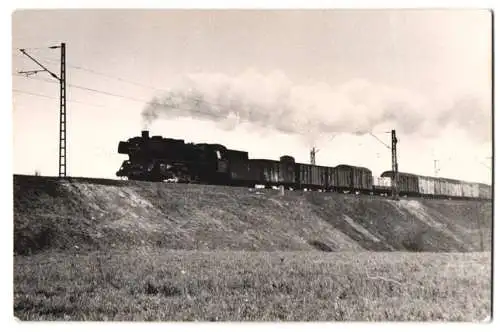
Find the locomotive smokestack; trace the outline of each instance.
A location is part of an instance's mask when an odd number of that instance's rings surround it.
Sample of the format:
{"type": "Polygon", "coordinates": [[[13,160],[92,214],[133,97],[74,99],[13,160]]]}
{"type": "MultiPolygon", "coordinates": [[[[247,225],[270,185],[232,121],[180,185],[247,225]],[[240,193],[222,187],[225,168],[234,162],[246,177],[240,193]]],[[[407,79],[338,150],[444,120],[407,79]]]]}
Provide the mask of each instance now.
{"type": "Polygon", "coordinates": [[[149,139],[149,131],[145,130],[143,131],[142,132],[142,138],[145,139],[149,139]]]}

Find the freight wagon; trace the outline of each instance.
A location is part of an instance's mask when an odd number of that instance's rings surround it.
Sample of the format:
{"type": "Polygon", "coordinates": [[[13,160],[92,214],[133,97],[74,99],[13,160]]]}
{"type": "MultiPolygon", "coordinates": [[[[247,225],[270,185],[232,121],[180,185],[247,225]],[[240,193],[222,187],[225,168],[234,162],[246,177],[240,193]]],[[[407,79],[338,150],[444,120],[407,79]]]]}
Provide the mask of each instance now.
{"type": "MultiPolygon", "coordinates": [[[[279,161],[266,159],[248,159],[248,152],[228,149],[224,145],[201,143],[202,144],[186,143],[183,139],[164,138],[160,136],[149,137],[149,131],[143,131],[141,136],[132,138],[118,143],[118,153],[128,155],[128,159],[123,162],[116,175],[133,180],[158,181],[171,181],[216,184],[252,186],[259,184],[267,186],[282,186],[298,189],[311,189],[355,193],[390,194],[393,175],[392,171],[384,171],[380,177],[374,177],[368,168],[343,164],[334,167],[297,163],[292,156],[282,156],[279,161]]],[[[441,198],[492,199],[492,187],[488,185],[443,178],[424,176],[408,173],[400,172],[398,184],[400,194],[408,196],[441,198]]]]}
{"type": "Polygon", "coordinates": [[[325,189],[327,186],[325,175],[325,167],[313,165],[297,163],[295,168],[296,172],[296,182],[299,189],[325,189]]]}
{"type": "MultiPolygon", "coordinates": [[[[398,181],[399,192],[401,196],[402,195],[414,196],[419,194],[419,183],[418,176],[410,173],[399,172],[398,181]]],[[[390,178],[392,180],[394,176],[392,171],[386,171],[381,174],[381,178],[382,177],[390,178]]]]}
{"type": "Polygon", "coordinates": [[[376,193],[383,195],[388,195],[391,193],[392,185],[392,179],[388,177],[379,177],[373,176],[373,192],[376,193]]]}
{"type": "Polygon", "coordinates": [[[343,191],[347,191],[352,192],[357,191],[365,193],[370,193],[373,189],[373,179],[372,172],[368,169],[363,167],[359,167],[355,166],[342,164],[334,167],[334,180],[335,186],[338,190],[343,191]]]}
{"type": "Polygon", "coordinates": [[[485,184],[478,184],[479,194],[479,198],[484,199],[491,199],[492,195],[492,187],[485,184]]]}
{"type": "Polygon", "coordinates": [[[421,196],[426,197],[430,197],[435,195],[435,178],[430,177],[426,176],[418,176],[418,180],[419,192],[421,196]]]}

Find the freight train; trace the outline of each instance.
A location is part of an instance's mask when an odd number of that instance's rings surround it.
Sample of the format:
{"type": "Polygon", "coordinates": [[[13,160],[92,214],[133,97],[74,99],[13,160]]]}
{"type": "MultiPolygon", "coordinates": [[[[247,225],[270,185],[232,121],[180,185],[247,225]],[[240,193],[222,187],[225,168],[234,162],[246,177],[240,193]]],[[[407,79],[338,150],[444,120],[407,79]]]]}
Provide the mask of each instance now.
{"type": "MultiPolygon", "coordinates": [[[[130,180],[153,181],[166,181],[190,183],[248,186],[263,185],[267,187],[280,186],[296,190],[310,190],[333,191],[348,193],[361,193],[375,195],[387,195],[391,193],[391,186],[394,175],[392,171],[383,172],[380,177],[374,176],[369,168],[343,164],[332,167],[298,163],[290,156],[282,156],[279,160],[257,159],[248,159],[248,152],[229,149],[219,144],[203,144],[187,143],[181,139],[165,138],[161,136],[149,136],[149,131],[142,131],[142,135],[118,143],[118,154],[127,154],[129,159],[124,161],[116,175],[130,180]]],[[[483,199],[492,199],[492,190],[490,185],[399,172],[399,194],[403,196],[442,198],[483,199]]]]}

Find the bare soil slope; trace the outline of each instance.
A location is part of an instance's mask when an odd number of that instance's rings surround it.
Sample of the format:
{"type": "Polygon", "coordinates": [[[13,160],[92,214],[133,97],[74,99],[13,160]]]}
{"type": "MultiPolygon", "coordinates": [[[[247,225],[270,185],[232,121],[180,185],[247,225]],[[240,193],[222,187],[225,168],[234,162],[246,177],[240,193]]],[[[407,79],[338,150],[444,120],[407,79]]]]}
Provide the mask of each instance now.
{"type": "Polygon", "coordinates": [[[86,179],[59,180],[55,178],[15,175],[14,180],[14,251],[19,254],[34,253],[48,249],[69,249],[88,250],[145,246],[172,249],[285,251],[290,250],[353,251],[440,251],[457,252],[491,250],[492,203],[487,202],[405,199],[395,202],[385,198],[313,192],[287,192],[281,197],[277,191],[229,187],[86,179]]]}

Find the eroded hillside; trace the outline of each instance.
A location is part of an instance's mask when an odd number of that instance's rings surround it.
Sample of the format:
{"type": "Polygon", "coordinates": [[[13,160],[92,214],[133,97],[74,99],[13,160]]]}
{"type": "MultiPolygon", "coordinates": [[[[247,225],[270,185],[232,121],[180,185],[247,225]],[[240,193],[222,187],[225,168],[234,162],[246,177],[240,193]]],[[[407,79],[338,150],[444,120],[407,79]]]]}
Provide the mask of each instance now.
{"type": "Polygon", "coordinates": [[[47,249],[73,249],[77,250],[148,246],[170,249],[229,250],[272,250],[377,251],[474,251],[491,249],[492,203],[488,202],[405,199],[396,202],[381,197],[359,196],[330,193],[288,191],[281,197],[277,191],[230,187],[85,179],[59,180],[55,178],[23,176],[14,176],[14,247],[16,253],[23,254],[32,253],[47,249]]]}

